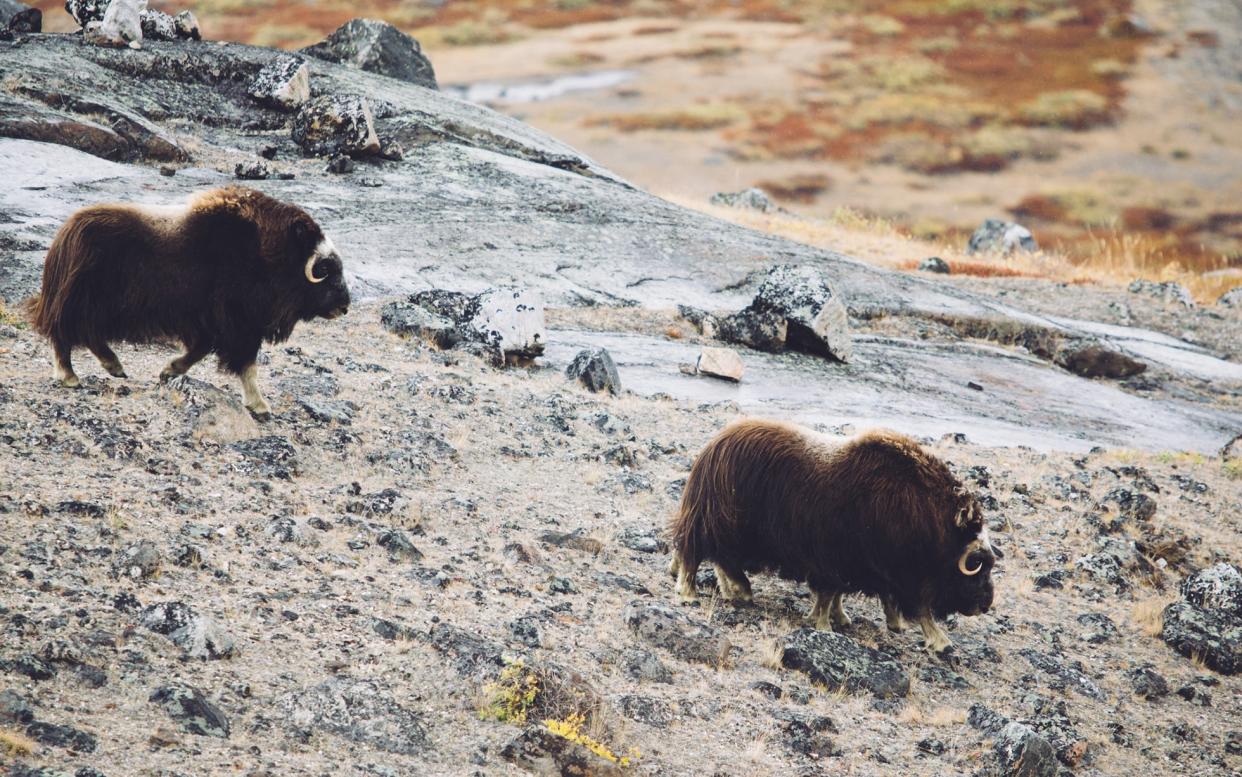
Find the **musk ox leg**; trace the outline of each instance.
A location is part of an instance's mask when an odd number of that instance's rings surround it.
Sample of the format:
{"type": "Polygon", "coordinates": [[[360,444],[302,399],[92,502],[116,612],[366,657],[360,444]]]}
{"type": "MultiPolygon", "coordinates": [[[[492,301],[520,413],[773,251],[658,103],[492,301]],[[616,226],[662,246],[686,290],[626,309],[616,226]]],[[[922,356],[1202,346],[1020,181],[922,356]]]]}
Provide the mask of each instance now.
{"type": "Polygon", "coordinates": [[[54,354],[54,378],[65,388],[76,388],[80,386],[80,380],[73,370],[71,357],[72,347],[60,342],[53,342],[54,354]]]}
{"type": "Polygon", "coordinates": [[[242,370],[240,376],[242,384],[244,405],[257,420],[264,421],[270,419],[271,415],[270,407],[260,393],[257,383],[257,367],[252,363],[242,370]]]}
{"type": "Polygon", "coordinates": [[[918,622],[923,634],[925,648],[938,655],[944,655],[952,646],[952,642],[943,629],[930,614],[925,614],[920,617],[918,622]]]}
{"type": "Polygon", "coordinates": [[[89,346],[89,349],[99,361],[101,365],[111,376],[119,378],[127,378],[125,371],[117,356],[106,343],[96,343],[89,346]]]}
{"type": "Polygon", "coordinates": [[[836,627],[848,627],[852,622],[844,610],[842,602],[843,594],[836,592],[813,590],[814,598],[810,618],[815,628],[821,630],[832,630],[836,627]]]}
{"type": "Polygon", "coordinates": [[[741,568],[730,568],[716,562],[715,566],[718,584],[722,597],[728,600],[747,602],[754,601],[750,582],[741,568]]]}
{"type": "Polygon", "coordinates": [[[679,557],[674,552],[671,557],[668,569],[668,573],[672,578],[677,579],[681,566],[679,557]]]}
{"type": "Polygon", "coordinates": [[[159,378],[161,382],[165,382],[175,377],[185,374],[195,364],[203,359],[210,351],[209,347],[198,344],[187,344],[186,353],[170,362],[161,372],[159,378]]]}
{"type": "Polygon", "coordinates": [[[888,630],[894,633],[901,633],[906,627],[906,623],[904,617],[897,606],[895,602],[887,598],[882,598],[882,602],[888,630]]]}
{"type": "Polygon", "coordinates": [[[697,600],[697,593],[695,585],[695,579],[697,572],[697,563],[692,565],[678,559],[677,585],[679,597],[683,600],[688,601],[692,601],[697,600]]]}

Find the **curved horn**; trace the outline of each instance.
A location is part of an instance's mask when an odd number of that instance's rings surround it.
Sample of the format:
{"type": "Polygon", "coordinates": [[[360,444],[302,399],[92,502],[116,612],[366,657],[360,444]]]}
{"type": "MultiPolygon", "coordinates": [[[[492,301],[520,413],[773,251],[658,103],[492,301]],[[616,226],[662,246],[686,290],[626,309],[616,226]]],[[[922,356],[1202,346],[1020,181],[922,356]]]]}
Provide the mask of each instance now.
{"type": "Polygon", "coordinates": [[[305,266],[305,275],[308,281],[313,284],[316,284],[326,280],[327,276],[315,278],[313,269],[316,261],[319,257],[319,253],[314,253],[308,260],[305,266]]]}
{"type": "Polygon", "coordinates": [[[979,573],[983,567],[983,563],[979,562],[977,567],[972,570],[968,569],[966,565],[972,549],[967,549],[962,555],[959,560],[958,567],[960,572],[964,575],[969,576],[973,576],[979,573]]]}

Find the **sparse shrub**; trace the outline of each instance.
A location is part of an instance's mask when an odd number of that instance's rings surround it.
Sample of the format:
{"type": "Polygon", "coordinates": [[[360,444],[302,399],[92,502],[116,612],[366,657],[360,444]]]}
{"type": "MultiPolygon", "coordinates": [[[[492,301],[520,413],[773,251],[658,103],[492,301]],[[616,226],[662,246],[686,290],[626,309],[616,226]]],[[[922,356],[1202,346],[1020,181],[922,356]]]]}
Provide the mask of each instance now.
{"type": "Polygon", "coordinates": [[[480,712],[480,718],[518,725],[524,725],[527,721],[528,715],[539,694],[540,686],[537,675],[528,669],[521,660],[516,660],[504,667],[495,682],[487,684],[484,688],[485,699],[480,712]]]}
{"type": "Polygon", "coordinates": [[[0,728],[0,753],[11,756],[24,756],[32,754],[36,747],[36,742],[25,735],[19,732],[8,729],[0,728]]]}
{"type": "Polygon", "coordinates": [[[10,309],[0,300],[0,324],[12,326],[19,329],[24,329],[28,328],[28,323],[23,316],[16,311],[10,309]]]}
{"type": "Polygon", "coordinates": [[[1023,123],[1034,126],[1058,127],[1077,130],[1081,130],[1107,122],[1109,118],[1108,102],[1106,98],[1092,91],[1080,89],[1055,92],[1047,92],[1024,104],[1019,110],[1019,118],[1023,123]]]}
{"type": "Polygon", "coordinates": [[[603,743],[593,738],[582,730],[587,718],[582,713],[572,713],[562,720],[548,719],[543,721],[546,728],[552,733],[574,743],[579,744],[598,756],[624,768],[628,767],[641,756],[640,752],[633,748],[627,755],[618,755],[603,743]]]}

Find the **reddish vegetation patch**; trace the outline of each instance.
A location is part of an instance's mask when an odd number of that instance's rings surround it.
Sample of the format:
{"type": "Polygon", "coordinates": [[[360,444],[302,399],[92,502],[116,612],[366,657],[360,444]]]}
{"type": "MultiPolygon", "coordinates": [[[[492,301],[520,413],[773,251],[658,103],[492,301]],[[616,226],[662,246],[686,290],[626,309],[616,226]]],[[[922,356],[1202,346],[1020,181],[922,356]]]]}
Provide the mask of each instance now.
{"type": "Polygon", "coordinates": [[[763,190],[776,199],[789,202],[810,203],[820,194],[827,190],[831,184],[831,180],[827,175],[819,174],[801,174],[782,180],[757,182],[755,186],[763,190]]]}
{"type": "Polygon", "coordinates": [[[1176,219],[1170,212],[1162,208],[1140,207],[1128,207],[1122,211],[1122,224],[1127,230],[1136,231],[1168,230],[1174,226],[1176,219]]]}
{"type": "MultiPolygon", "coordinates": [[[[946,261],[950,269],[950,274],[980,277],[1006,277],[1037,278],[1045,276],[1038,273],[1016,269],[995,263],[980,261],[956,260],[946,261]]],[[[909,271],[916,270],[919,262],[915,260],[909,260],[900,265],[901,269],[909,271]]]]}

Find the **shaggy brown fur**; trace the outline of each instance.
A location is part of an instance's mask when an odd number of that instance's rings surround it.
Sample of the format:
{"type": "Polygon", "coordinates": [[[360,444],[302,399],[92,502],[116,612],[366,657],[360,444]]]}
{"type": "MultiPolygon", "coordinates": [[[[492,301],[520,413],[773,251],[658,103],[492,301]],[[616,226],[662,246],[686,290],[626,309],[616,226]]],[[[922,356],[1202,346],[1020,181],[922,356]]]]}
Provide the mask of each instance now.
{"type": "Polygon", "coordinates": [[[72,215],[58,232],[46,256],[41,294],[27,304],[31,323],[53,343],[58,377],[66,387],[79,384],[70,360],[73,347],[88,346],[109,373],[124,378],[124,371],[108,343],[118,341],[141,343],[177,338],[186,346],[186,354],[168,365],[161,378],[182,374],[207,354],[216,353],[222,370],[242,376],[247,406],[259,416],[268,412],[254,382],[254,362],[262,342],[285,341],[298,321],[344,313],[350,301],[339,257],[314,220],[301,209],[250,189],[228,188],[204,193],[182,208],[158,208],[113,204],[85,208],[72,215]]]}
{"type": "Polygon", "coordinates": [[[749,599],[748,571],[771,571],[791,580],[805,581],[817,596],[814,614],[818,625],[849,623],[839,601],[843,593],[865,593],[882,598],[891,628],[900,629],[902,615],[920,620],[931,647],[941,651],[949,642],[932,619],[956,612],[975,615],[991,606],[990,571],[995,559],[976,502],[944,464],[909,438],[890,432],[870,432],[836,446],[790,424],[750,419],[730,425],[710,441],[693,465],[672,530],[675,571],[680,572],[682,596],[693,596],[693,578],[701,562],[714,561],[724,595],[749,599]],[[958,567],[963,563],[978,574],[964,575],[958,567]]]}

